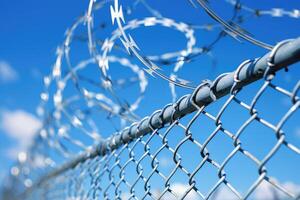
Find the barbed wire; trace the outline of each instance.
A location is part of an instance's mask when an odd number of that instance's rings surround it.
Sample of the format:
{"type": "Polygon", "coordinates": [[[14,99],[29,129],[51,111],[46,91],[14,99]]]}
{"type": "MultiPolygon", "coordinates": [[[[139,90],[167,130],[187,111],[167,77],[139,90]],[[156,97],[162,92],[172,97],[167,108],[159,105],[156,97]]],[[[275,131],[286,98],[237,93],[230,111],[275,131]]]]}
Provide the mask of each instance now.
{"type": "Polygon", "coordinates": [[[250,13],[251,13],[251,15],[259,17],[265,15],[267,15],[273,17],[287,17],[296,18],[300,18],[300,11],[299,9],[295,9],[291,11],[283,9],[284,8],[272,8],[268,10],[266,10],[255,8],[248,7],[247,5],[243,4],[242,5],[239,1],[233,0],[225,0],[225,1],[233,6],[237,7],[240,9],[242,9],[250,13]]]}
{"type": "Polygon", "coordinates": [[[198,4],[217,24],[194,24],[166,17],[162,12],[154,8],[145,0],[137,0],[123,9],[123,2],[116,0],[106,0],[98,1],[90,0],[87,11],[84,15],[78,18],[66,32],[64,41],[57,49],[55,62],[50,74],[44,77],[44,89],[40,96],[41,102],[36,111],[43,121],[43,125],[27,152],[21,152],[18,157],[18,162],[12,167],[8,181],[4,189],[4,197],[16,198],[41,199],[136,199],[219,199],[218,195],[224,188],[233,194],[232,198],[243,199],[249,198],[263,184],[271,184],[275,195],[283,195],[295,199],[300,199],[299,193],[287,189],[277,178],[268,173],[268,162],[278,155],[277,151],[284,146],[287,150],[299,156],[300,150],[294,142],[286,139],[285,125],[299,109],[299,79],[294,85],[292,91],[272,82],[278,70],[299,61],[299,39],[285,41],[274,46],[258,40],[239,25],[251,19],[243,15],[242,10],[254,16],[263,16],[299,18],[299,10],[287,11],[281,8],[272,8],[268,10],[252,9],[240,1],[224,0],[233,7],[230,18],[226,20],[218,16],[214,10],[209,7],[208,1],[189,2],[196,8],[198,4]],[[255,45],[272,51],[264,57],[243,62],[234,72],[222,74],[213,81],[205,80],[199,86],[188,79],[179,76],[180,71],[187,68],[187,64],[199,60],[199,55],[206,55],[212,64],[217,63],[214,48],[226,35],[235,39],[242,38],[255,45]],[[177,31],[185,37],[185,48],[156,55],[147,55],[129,32],[150,27],[163,27],[177,31]],[[137,114],[149,85],[148,74],[168,82],[173,103],[143,119],[137,114]],[[257,123],[275,133],[276,143],[266,155],[261,159],[243,145],[245,140],[241,138],[253,123],[257,123]],[[244,192],[234,185],[228,177],[227,167],[238,154],[256,165],[258,176],[244,192]],[[267,120],[257,106],[268,88],[291,99],[291,105],[288,111],[280,115],[281,119],[277,124],[267,120]],[[222,120],[231,104],[246,110],[249,115],[236,131],[229,130],[222,120]],[[213,156],[209,146],[221,134],[230,139],[233,148],[221,162],[213,156]],[[214,124],[214,128],[203,141],[195,136],[193,128],[203,117],[214,124]],[[216,172],[216,182],[205,191],[199,182],[198,175],[205,166],[216,172]],[[264,80],[249,104],[239,97],[240,92],[247,89],[247,85],[259,79],[264,80]],[[211,42],[207,41],[201,47],[198,43],[197,31],[218,32],[211,42]],[[200,161],[192,169],[186,162],[191,162],[189,154],[183,153],[196,147],[200,161]],[[230,95],[215,115],[209,111],[212,103],[227,94],[230,95]],[[96,13],[105,13],[104,7],[110,6],[111,22],[104,18],[95,26],[96,13]],[[139,4],[151,14],[141,19],[134,16],[139,4]],[[168,152],[171,170],[165,171],[160,157],[168,152]],[[177,88],[187,89],[194,93],[177,99],[177,88]],[[102,137],[107,130],[102,128],[101,124],[117,132],[107,138],[102,137]],[[183,134],[171,146],[170,136],[179,133],[183,134]],[[77,43],[79,47],[80,57],[76,51],[77,43]],[[168,66],[169,74],[162,68],[168,66]]]}
{"type": "MultiPolygon", "coordinates": [[[[120,199],[121,194],[120,184],[125,184],[130,192],[130,198],[134,198],[139,199],[135,193],[134,187],[140,179],[144,181],[144,189],[146,193],[144,197],[151,196],[155,199],[158,198],[168,197],[173,194],[170,198],[185,198],[192,191],[204,199],[210,198],[221,184],[225,184],[239,199],[246,198],[265,180],[289,196],[296,199],[297,196],[288,191],[278,183],[275,178],[267,175],[266,164],[276,153],[281,145],[285,145],[289,150],[294,152],[299,155],[300,149],[285,139],[282,127],[293,113],[297,112],[299,105],[299,98],[296,93],[299,89],[299,80],[294,87],[293,92],[291,92],[273,84],[274,75],[274,71],[284,67],[274,63],[276,53],[281,46],[286,45],[290,40],[278,44],[268,56],[265,60],[261,61],[263,69],[259,68],[258,59],[251,61],[247,60],[240,65],[235,72],[222,74],[212,82],[205,82],[196,89],[193,94],[184,97],[178,100],[175,104],[166,106],[164,109],[154,113],[151,117],[145,118],[138,123],[133,124],[122,132],[109,138],[107,144],[107,150],[103,149],[96,150],[96,154],[92,151],[80,158],[82,161],[76,159],[75,163],[72,162],[73,167],[66,166],[61,170],[41,180],[38,184],[38,189],[53,191],[58,192],[59,197],[87,199],[92,198],[96,198],[103,194],[103,199],[112,198],[112,193],[108,193],[109,187],[115,187],[115,198],[120,199]],[[245,194],[243,195],[227,181],[224,169],[227,164],[239,151],[249,159],[253,161],[258,167],[259,176],[245,194]],[[242,148],[240,136],[254,121],[262,124],[274,132],[278,141],[267,155],[261,160],[250,152],[242,148]],[[274,125],[266,119],[262,118],[259,111],[255,108],[258,101],[268,87],[291,98],[292,105],[288,111],[282,116],[278,124],[274,125]],[[223,162],[219,163],[209,157],[209,152],[206,147],[213,139],[219,131],[231,138],[235,147],[223,162]],[[221,118],[228,107],[230,103],[234,103],[249,111],[249,118],[243,123],[235,134],[225,128],[225,124],[221,123],[221,118]],[[227,101],[223,105],[216,116],[206,111],[208,104],[207,97],[202,97],[206,102],[197,101],[197,94],[203,95],[203,91],[209,89],[207,93],[211,99],[210,101],[214,101],[221,97],[219,93],[224,89],[217,90],[217,85],[222,85],[221,80],[228,82],[228,76],[232,77],[234,81],[231,86],[227,86],[230,90],[230,95],[227,101]],[[208,194],[203,194],[196,186],[196,181],[194,177],[206,162],[217,168],[219,180],[211,189],[208,194]],[[199,166],[191,172],[181,164],[183,158],[178,152],[188,140],[200,148],[200,154],[203,159],[199,166]],[[192,137],[191,127],[199,117],[200,115],[204,115],[215,123],[216,128],[202,144],[192,137]],[[249,105],[237,97],[243,85],[252,80],[258,79],[257,75],[266,79],[249,105]],[[165,175],[157,170],[159,163],[156,158],[159,153],[165,148],[173,154],[173,160],[176,166],[170,175],[165,175]],[[184,193],[182,197],[178,196],[170,185],[170,180],[178,169],[182,171],[189,177],[189,187],[184,193]],[[165,182],[165,189],[157,196],[151,191],[148,183],[151,178],[153,173],[157,173],[165,182]],[[169,146],[167,138],[176,127],[179,127],[186,135],[177,143],[176,148],[169,146]],[[185,125],[180,122],[180,117],[185,115],[179,113],[188,108],[181,108],[182,105],[188,106],[187,102],[197,110],[198,110],[192,119],[185,125]],[[123,170],[131,163],[135,163],[136,167],[137,178],[134,183],[127,181],[123,170]],[[148,144],[154,136],[158,136],[163,142],[154,155],[150,153],[148,144]],[[142,160],[149,155],[152,160],[151,164],[152,172],[148,177],[143,174],[142,160]],[[77,185],[66,190],[70,192],[65,196],[65,190],[56,189],[62,180],[67,180],[71,178],[70,185],[77,185]],[[139,144],[145,145],[144,150],[144,154],[137,159],[133,150],[139,144]],[[153,130],[150,136],[140,134],[144,121],[153,130]],[[169,113],[170,117],[165,118],[170,120],[170,125],[166,127],[163,135],[159,134],[161,128],[155,127],[163,127],[167,122],[164,121],[165,113],[169,113]],[[242,74],[246,73],[253,63],[257,66],[253,74],[246,77],[242,74]],[[111,174],[115,168],[120,170],[119,175],[120,180],[116,182],[111,174]],[[109,174],[108,185],[100,181],[105,174],[109,174]],[[128,150],[129,160],[124,160],[121,166],[120,160],[128,150]],[[52,189],[43,185],[50,183],[49,180],[57,182],[52,189]],[[88,177],[92,178],[91,182],[87,181],[87,187],[83,187],[83,182],[88,177]],[[162,125],[155,125],[154,117],[159,118],[162,125]],[[133,126],[138,133],[133,133],[127,132],[134,130],[133,126]],[[123,147],[119,148],[119,142],[124,143],[123,147]],[[67,171],[71,171],[74,175],[69,175],[67,171]],[[137,138],[131,143],[127,143],[134,138],[137,138]],[[101,166],[100,171],[96,169],[90,170],[101,166]],[[263,64],[267,61],[267,66],[263,64]],[[99,181],[103,184],[96,183],[99,181]],[[78,175],[75,175],[79,170],[78,175]],[[97,181],[94,179],[101,179],[97,181]]],[[[299,38],[297,42],[289,46],[290,49],[298,48],[299,38]]],[[[46,194],[42,192],[46,197],[54,198],[53,193],[46,194]]],[[[286,63],[294,61],[282,60],[277,63],[286,63]]],[[[288,56],[298,57],[292,53],[288,56]]],[[[281,52],[286,52],[288,49],[282,49],[281,52]]]]}

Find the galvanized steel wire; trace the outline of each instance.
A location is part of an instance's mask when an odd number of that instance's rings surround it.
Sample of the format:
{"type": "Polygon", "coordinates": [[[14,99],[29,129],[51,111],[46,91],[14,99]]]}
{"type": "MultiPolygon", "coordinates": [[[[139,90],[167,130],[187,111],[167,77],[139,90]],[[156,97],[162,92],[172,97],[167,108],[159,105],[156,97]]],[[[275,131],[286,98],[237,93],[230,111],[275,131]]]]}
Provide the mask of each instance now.
{"type": "MultiPolygon", "coordinates": [[[[138,4],[142,4],[153,16],[140,19],[134,19],[126,23],[121,0],[98,1],[90,0],[86,14],[82,16],[67,30],[65,40],[57,49],[57,59],[50,74],[44,78],[44,90],[41,94],[41,102],[37,111],[44,122],[43,126],[28,152],[26,161],[20,161],[11,169],[10,184],[4,191],[4,196],[13,199],[153,199],[222,199],[222,191],[227,191],[230,199],[251,199],[259,187],[267,185],[274,190],[274,198],[283,198],[300,199],[300,191],[292,190],[280,181],[276,174],[272,173],[272,160],[281,158],[279,151],[283,149],[297,158],[300,158],[300,148],[297,142],[289,139],[290,130],[296,123],[300,104],[299,93],[300,83],[299,76],[289,82],[288,87],[280,81],[293,68],[300,67],[296,63],[300,61],[300,38],[285,40],[273,46],[256,39],[234,23],[241,9],[253,14],[299,18],[299,11],[257,10],[246,6],[239,1],[225,1],[234,7],[231,19],[227,21],[222,19],[208,6],[207,1],[197,0],[199,4],[218,24],[202,26],[181,22],[165,17],[143,0],[137,0],[131,7],[127,8],[126,16],[130,16],[138,4]],[[245,60],[232,72],[221,74],[213,80],[204,80],[197,86],[177,75],[187,62],[191,62],[203,53],[213,60],[213,46],[227,35],[236,38],[240,37],[271,52],[261,57],[245,60]],[[159,55],[145,55],[128,31],[143,27],[151,27],[156,25],[174,29],[185,35],[186,45],[184,49],[159,55]],[[173,102],[143,118],[136,114],[148,86],[147,74],[161,78],[169,83],[173,102]],[[110,37],[100,39],[96,37],[99,30],[94,27],[95,15],[106,5],[110,5],[111,19],[117,28],[110,37]],[[255,169],[255,175],[247,186],[241,189],[230,176],[240,169],[230,169],[229,165],[242,166],[242,161],[233,161],[238,158],[247,160],[255,169]],[[267,148],[249,149],[247,138],[258,129],[252,126],[260,126],[272,133],[267,137],[272,137],[273,144],[267,148]],[[270,110],[261,108],[260,104],[271,104],[272,98],[270,91],[289,100],[288,109],[276,116],[277,121],[268,118],[270,110]],[[196,29],[206,30],[221,29],[212,42],[202,47],[196,46],[196,29]],[[87,46],[88,57],[74,64],[72,58],[72,46],[77,39],[87,46]],[[103,138],[97,120],[92,115],[102,115],[117,131],[107,138],[103,138]],[[136,86],[138,93],[134,100],[128,101],[119,94],[118,89],[126,89],[127,84],[136,86]],[[110,66],[113,62],[128,70],[131,76],[115,79],[110,66]],[[230,151],[224,152],[216,147],[212,147],[219,137],[230,144],[230,151]],[[96,66],[99,77],[86,77],[82,71],[90,69],[89,65],[96,66]],[[176,87],[188,88],[189,94],[177,99],[176,87]],[[161,70],[163,64],[174,66],[169,74],[164,74],[161,70]],[[83,37],[75,34],[81,26],[87,29],[83,37]],[[232,109],[247,113],[242,119],[236,120],[240,117],[232,109]],[[200,178],[205,172],[215,178],[200,178]],[[220,155],[213,154],[211,149],[218,149],[220,155]],[[135,63],[133,58],[140,61],[141,65],[135,63]],[[129,54],[120,56],[120,52],[129,54]],[[120,39],[120,46],[116,43],[120,39]],[[114,55],[113,50],[119,52],[114,55]],[[53,152],[60,156],[55,157],[53,152]]],[[[100,30],[106,27],[100,25],[100,30]]],[[[199,5],[190,1],[194,6],[199,5]]]]}

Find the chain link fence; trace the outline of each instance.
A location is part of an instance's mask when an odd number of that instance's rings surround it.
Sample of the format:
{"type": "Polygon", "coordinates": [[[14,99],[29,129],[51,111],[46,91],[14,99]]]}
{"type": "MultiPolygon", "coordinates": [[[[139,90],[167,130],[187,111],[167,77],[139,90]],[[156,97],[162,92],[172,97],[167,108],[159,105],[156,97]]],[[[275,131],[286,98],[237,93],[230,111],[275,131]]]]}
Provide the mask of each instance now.
{"type": "Polygon", "coordinates": [[[271,52],[260,58],[243,62],[234,72],[222,74],[213,81],[204,80],[192,94],[184,96],[175,103],[169,105],[125,129],[119,132],[48,174],[44,174],[34,185],[21,194],[21,198],[36,199],[174,199],[250,199],[259,197],[259,192],[267,192],[272,199],[300,199],[300,189],[288,183],[281,182],[281,174],[290,173],[294,176],[299,176],[299,141],[292,138],[293,132],[299,122],[299,91],[300,85],[299,76],[293,76],[287,81],[283,81],[299,66],[288,67],[300,59],[300,39],[284,41],[275,46],[271,52]]]}
{"type": "MultiPolygon", "coordinates": [[[[44,86],[37,109],[42,126],[33,135],[25,149],[21,149],[1,189],[0,199],[65,199],[70,200],[107,199],[135,200],[139,199],[184,200],[200,199],[223,200],[242,199],[271,200],[300,199],[300,144],[299,81],[300,38],[282,41],[275,46],[259,39],[243,27],[255,24],[254,28],[260,27],[253,19],[260,19],[264,25],[266,18],[289,18],[288,26],[300,18],[300,11],[293,4],[279,8],[266,7],[238,0],[210,1],[202,0],[174,1],[174,9],[156,10],[157,5],[162,8],[170,8],[170,3],[154,2],[149,3],[145,0],[136,0],[132,2],[113,0],[90,0],[86,11],[67,29],[64,41],[57,48],[56,59],[50,74],[44,77],[44,86]],[[261,57],[244,61],[232,72],[221,74],[213,80],[206,79],[199,83],[201,79],[215,76],[203,74],[212,72],[216,66],[225,67],[227,56],[246,49],[250,56],[252,49],[242,45],[232,52],[225,54],[217,49],[219,43],[228,47],[227,38],[235,42],[241,40],[270,52],[261,57]],[[161,109],[142,119],[153,108],[142,101],[149,100],[153,106],[161,103],[160,94],[168,92],[173,101],[161,109]],[[169,50],[162,49],[156,44],[166,40],[163,35],[172,36],[174,30],[182,35],[186,45],[182,48],[180,39],[175,33],[169,50]],[[137,29],[154,29],[161,40],[150,41],[146,32],[141,35],[137,29]],[[167,84],[160,88],[150,82],[148,74],[167,84]],[[188,65],[199,66],[203,64],[210,66],[199,70],[185,71],[188,65]],[[148,56],[145,46],[158,51],[148,56]],[[185,15],[178,16],[177,8],[184,8],[185,15]],[[191,19],[188,12],[194,13],[197,18],[191,19]],[[199,23],[198,14],[204,18],[199,23]],[[177,98],[187,91],[188,95],[177,98]],[[218,11],[224,7],[224,13],[218,11]],[[150,97],[146,94],[149,89],[150,97]]],[[[240,59],[243,53],[235,58],[240,59]]]]}

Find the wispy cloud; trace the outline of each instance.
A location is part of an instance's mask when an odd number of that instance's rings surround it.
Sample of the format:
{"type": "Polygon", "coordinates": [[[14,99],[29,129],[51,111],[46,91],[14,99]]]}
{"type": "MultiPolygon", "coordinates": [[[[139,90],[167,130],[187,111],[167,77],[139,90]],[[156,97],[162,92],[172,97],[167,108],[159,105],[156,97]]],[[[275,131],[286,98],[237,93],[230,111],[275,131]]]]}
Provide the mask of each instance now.
{"type": "MultiPolygon", "coordinates": [[[[258,200],[269,200],[284,199],[288,199],[287,195],[277,189],[268,182],[264,181],[259,185],[253,193],[251,199],[258,200]]],[[[189,190],[190,186],[189,184],[185,184],[177,182],[170,185],[173,194],[167,192],[163,194],[162,190],[165,188],[151,190],[152,198],[156,199],[169,200],[176,200],[180,198],[189,190]]],[[[241,199],[233,193],[226,185],[221,185],[211,197],[210,199],[215,200],[236,200],[241,199]]],[[[283,187],[288,191],[294,194],[299,194],[300,190],[300,186],[292,182],[285,182],[279,185],[283,187]]],[[[188,200],[198,200],[203,199],[193,190],[188,193],[188,195],[183,199],[188,200]]],[[[121,195],[121,200],[127,200],[132,198],[130,192],[125,192],[123,191],[121,195]]]]}
{"type": "Polygon", "coordinates": [[[224,186],[220,186],[218,190],[217,188],[217,191],[213,194],[212,199],[215,200],[237,200],[240,198],[236,196],[228,187],[223,185],[224,186]]]}
{"type": "MultiPolygon", "coordinates": [[[[169,193],[165,193],[161,199],[166,200],[176,200],[180,198],[184,195],[185,195],[186,191],[188,191],[190,187],[188,184],[179,183],[175,183],[171,185],[171,189],[173,192],[173,194],[169,193]]],[[[191,191],[190,191],[184,199],[187,200],[195,200],[200,199],[200,196],[193,190],[191,191]]],[[[157,189],[156,189],[152,192],[155,199],[157,198],[157,199],[161,197],[162,193],[161,190],[157,189]]]]}
{"type": "MultiPolygon", "coordinates": [[[[265,181],[263,181],[258,187],[255,192],[254,195],[255,199],[258,200],[266,200],[283,199],[287,199],[288,197],[286,194],[281,191],[277,189],[269,183],[265,181]]],[[[300,193],[300,185],[298,185],[292,182],[285,182],[281,184],[279,184],[289,192],[296,195],[300,193]]]]}
{"type": "MultiPolygon", "coordinates": [[[[173,191],[175,191],[176,195],[179,197],[183,196],[190,187],[189,185],[180,183],[175,183],[172,188],[173,191]]],[[[190,200],[199,199],[199,197],[197,193],[193,190],[188,193],[188,194],[185,198],[185,199],[190,200]]]]}
{"type": "MultiPolygon", "coordinates": [[[[277,189],[269,183],[264,180],[256,189],[251,196],[252,196],[254,200],[269,200],[282,199],[286,199],[289,197],[284,193],[277,189]]],[[[182,197],[185,193],[190,187],[190,185],[181,183],[175,183],[171,185],[171,189],[176,196],[176,198],[173,194],[167,193],[164,194],[162,199],[174,200],[182,197]]],[[[211,199],[216,200],[236,200],[241,199],[231,191],[227,186],[224,185],[219,187],[215,193],[211,197],[211,199]]],[[[292,182],[285,182],[280,184],[284,188],[290,193],[296,195],[300,195],[300,185],[292,182]]],[[[193,189],[184,199],[191,200],[195,200],[202,199],[193,189]]],[[[162,194],[161,190],[157,189],[152,192],[155,198],[159,198],[162,194]]],[[[131,195],[127,193],[122,199],[127,199],[131,195]]],[[[274,180],[278,183],[280,182],[274,180]]]]}
{"type": "MultiPolygon", "coordinates": [[[[272,185],[266,181],[262,181],[259,185],[254,191],[251,199],[258,200],[267,200],[284,199],[288,199],[287,195],[281,191],[277,189],[272,185]]],[[[234,200],[239,199],[229,188],[225,186],[221,186],[214,194],[212,198],[214,200],[234,200]]],[[[297,184],[292,182],[288,182],[280,183],[276,180],[274,180],[276,183],[280,185],[291,194],[298,195],[300,194],[300,185],[297,184]]]]}
{"type": "Polygon", "coordinates": [[[17,110],[11,111],[5,110],[0,113],[0,127],[6,135],[7,135],[11,138],[16,140],[18,144],[18,146],[13,149],[8,150],[11,156],[15,156],[16,153],[21,150],[25,150],[31,143],[35,135],[42,124],[40,120],[32,114],[29,113],[23,110],[17,110]]]}
{"type": "Polygon", "coordinates": [[[4,61],[1,61],[0,59],[0,83],[6,83],[14,81],[18,79],[18,74],[8,62],[4,61]]]}

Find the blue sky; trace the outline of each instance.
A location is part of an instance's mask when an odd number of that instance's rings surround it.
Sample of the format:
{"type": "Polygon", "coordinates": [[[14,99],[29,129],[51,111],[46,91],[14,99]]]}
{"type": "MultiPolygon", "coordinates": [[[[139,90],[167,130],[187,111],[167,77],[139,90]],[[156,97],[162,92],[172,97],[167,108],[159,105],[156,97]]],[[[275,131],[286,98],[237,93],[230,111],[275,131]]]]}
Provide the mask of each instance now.
{"type": "MultiPolygon", "coordinates": [[[[31,128],[17,129],[26,122],[31,123],[33,127],[39,127],[41,123],[35,113],[40,99],[39,95],[43,88],[43,76],[49,74],[56,58],[57,46],[63,42],[66,29],[81,15],[87,10],[88,3],[77,0],[55,0],[42,2],[35,0],[17,2],[6,0],[0,0],[0,63],[9,75],[4,78],[0,79],[0,113],[1,119],[0,126],[0,178],[8,171],[13,162],[14,149],[18,150],[20,145],[26,145],[26,137],[32,137],[31,128]],[[25,119],[23,123],[14,125],[14,120],[25,119]],[[26,136],[19,136],[14,133],[23,130],[26,136]]],[[[195,62],[188,63],[180,73],[183,78],[190,80],[196,85],[203,79],[213,79],[221,73],[234,70],[240,62],[248,58],[254,58],[264,54],[266,50],[254,46],[244,41],[239,42],[229,37],[225,37],[215,47],[212,52],[217,62],[216,66],[212,67],[210,58],[204,55],[199,57],[195,62]]],[[[242,26],[257,38],[268,43],[273,44],[286,38],[294,38],[299,36],[300,18],[262,16],[261,18],[250,17],[242,26]]],[[[157,55],[167,52],[177,51],[186,47],[185,39],[180,32],[160,27],[153,27],[148,29],[140,28],[130,32],[134,37],[140,48],[148,55],[157,55]]],[[[195,9],[186,1],[174,1],[174,5],[170,5],[165,1],[156,0],[150,3],[154,8],[158,9],[164,17],[172,18],[177,21],[200,25],[208,23],[214,23],[199,7],[195,9]]],[[[144,116],[172,101],[167,82],[147,75],[149,83],[145,96],[137,112],[140,116],[144,116]],[[164,95],[154,95],[163,90],[164,95]]],[[[295,0],[290,0],[288,4],[281,1],[270,2],[257,0],[253,1],[241,1],[253,8],[269,9],[278,7],[287,10],[300,9],[300,3],[295,0]]],[[[196,46],[202,47],[213,41],[219,31],[217,30],[210,32],[196,29],[195,34],[197,40],[196,46]]],[[[300,176],[293,176],[292,171],[300,167],[299,157],[295,165],[291,165],[295,156],[291,154],[291,159],[286,161],[292,170],[281,177],[283,181],[292,181],[299,185],[300,176]]],[[[299,78],[300,69],[293,69],[292,73],[282,74],[283,79],[277,82],[288,87],[299,78]]],[[[75,44],[72,58],[76,63],[82,58],[86,58],[88,51],[86,44],[75,44]]],[[[226,19],[230,18],[233,9],[229,4],[223,3],[219,5],[212,3],[212,7],[226,19]]],[[[133,15],[126,17],[126,21],[136,18],[143,18],[151,15],[142,5],[138,5],[133,15]]],[[[298,146],[300,143],[300,127],[295,120],[291,125],[291,138],[298,146]]],[[[97,19],[103,19],[105,23],[111,24],[108,6],[103,9],[104,13],[95,13],[95,23],[102,21],[97,19]]],[[[287,108],[284,97],[269,93],[270,97],[279,101],[278,113],[283,113],[287,108]]],[[[104,137],[108,136],[115,131],[113,127],[99,125],[104,137]]],[[[258,128],[259,145],[272,145],[271,140],[266,142],[264,137],[259,134],[265,131],[258,128]]],[[[111,73],[121,77],[128,75],[116,67],[111,73]]],[[[237,123],[237,119],[232,120],[228,117],[228,126],[233,127],[237,123]]],[[[178,96],[192,92],[188,90],[178,89],[178,96]]],[[[262,107],[272,113],[273,107],[271,103],[262,107]]],[[[257,138],[249,139],[249,148],[256,144],[257,138]]],[[[281,166],[279,159],[273,173],[280,171],[281,166]]],[[[132,93],[124,92],[124,98],[133,99],[132,93]]],[[[128,6],[132,1],[127,0],[123,2],[124,7],[128,6]]],[[[79,30],[79,34],[86,33],[83,25],[79,30]]],[[[99,33],[99,37],[109,37],[107,33],[99,33]]],[[[276,115],[267,115],[272,120],[276,121],[276,115]]],[[[216,113],[219,107],[215,107],[211,111],[216,113]]],[[[86,75],[93,76],[93,70],[86,75]]],[[[108,28],[109,32],[117,27],[108,28]]],[[[237,118],[242,118],[242,114],[238,114],[237,118]]],[[[164,69],[167,74],[171,69],[164,69]]],[[[227,148],[225,143],[219,143],[227,148]]],[[[218,156],[218,150],[213,148],[218,156]]],[[[254,92],[256,88],[248,90],[254,92]]]]}
{"type": "MultiPolygon", "coordinates": [[[[72,5],[73,9],[69,11],[67,15],[64,13],[66,9],[69,10],[71,1],[50,1],[42,3],[37,1],[24,2],[26,1],[14,2],[4,0],[0,2],[1,12],[0,20],[2,24],[0,34],[0,60],[5,63],[11,66],[17,75],[6,81],[1,82],[0,91],[1,95],[0,106],[1,111],[13,111],[20,110],[34,114],[39,100],[39,94],[42,88],[42,76],[49,73],[52,64],[55,60],[55,56],[56,46],[63,40],[66,27],[79,15],[83,12],[83,3],[79,1],[72,1],[72,5]]],[[[11,165],[11,161],[7,162],[6,150],[17,145],[15,141],[9,137],[1,129],[1,155],[0,162],[2,163],[0,169],[1,173],[7,170],[9,165],[11,165]]]]}

